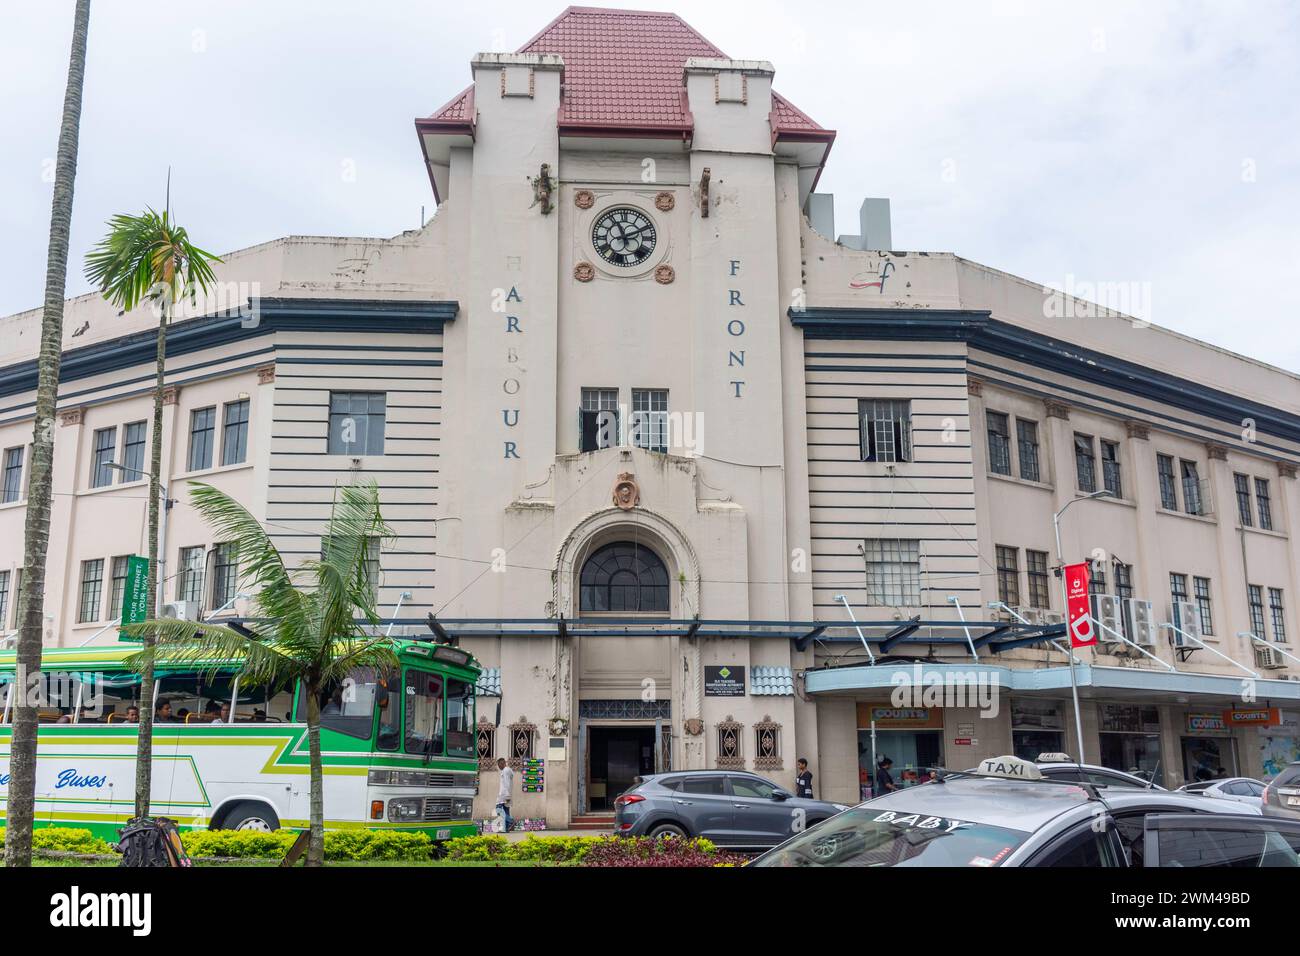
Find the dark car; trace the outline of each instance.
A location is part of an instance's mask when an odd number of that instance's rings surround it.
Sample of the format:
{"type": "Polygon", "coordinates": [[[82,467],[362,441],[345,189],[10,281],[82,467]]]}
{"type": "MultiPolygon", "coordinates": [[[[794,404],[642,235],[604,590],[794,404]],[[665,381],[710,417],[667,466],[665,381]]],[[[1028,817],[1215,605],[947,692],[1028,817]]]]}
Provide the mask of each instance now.
{"type": "Polygon", "coordinates": [[[1293,819],[1300,819],[1300,762],[1295,762],[1288,765],[1267,784],[1262,797],[1262,811],[1264,815],[1282,817],[1293,819]]]}
{"type": "Polygon", "coordinates": [[[615,830],[619,835],[662,837],[703,837],[718,845],[733,848],[766,848],[779,844],[790,836],[848,809],[846,805],[797,797],[758,775],[741,771],[710,770],[669,772],[639,778],[639,782],[615,800],[615,830]]]}

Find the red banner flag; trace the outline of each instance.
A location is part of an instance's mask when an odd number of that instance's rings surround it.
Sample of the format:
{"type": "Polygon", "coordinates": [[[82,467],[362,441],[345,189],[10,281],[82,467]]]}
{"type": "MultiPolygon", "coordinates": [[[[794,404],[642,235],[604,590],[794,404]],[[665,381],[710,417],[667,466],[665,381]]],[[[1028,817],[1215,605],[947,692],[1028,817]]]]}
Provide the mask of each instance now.
{"type": "Polygon", "coordinates": [[[1064,566],[1067,597],[1067,617],[1071,648],[1094,647],[1097,643],[1097,635],[1090,615],[1089,594],[1089,579],[1087,562],[1064,566]]]}

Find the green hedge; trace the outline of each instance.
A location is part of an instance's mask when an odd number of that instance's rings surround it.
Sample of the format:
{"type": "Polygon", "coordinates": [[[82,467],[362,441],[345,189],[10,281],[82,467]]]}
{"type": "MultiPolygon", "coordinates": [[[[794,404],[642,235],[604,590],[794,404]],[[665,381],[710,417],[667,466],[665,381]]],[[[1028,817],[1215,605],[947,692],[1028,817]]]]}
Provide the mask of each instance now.
{"type": "MultiPolygon", "coordinates": [[[[477,862],[539,862],[581,864],[592,862],[598,857],[602,860],[667,856],[675,857],[687,852],[694,861],[707,857],[722,861],[724,857],[710,841],[703,839],[660,841],[610,836],[541,836],[531,835],[520,841],[512,842],[502,835],[483,835],[451,839],[444,844],[446,859],[454,861],[477,862]]],[[[638,861],[628,865],[645,865],[638,861]]]]}
{"type": "MultiPolygon", "coordinates": [[[[94,836],[89,830],[76,828],[50,827],[41,827],[33,830],[32,841],[33,850],[40,850],[92,854],[108,854],[113,852],[111,844],[107,841],[94,836]]],[[[0,844],[3,844],[5,828],[0,827],[0,844]]]]}
{"type": "MultiPolygon", "coordinates": [[[[353,861],[378,860],[415,862],[429,860],[434,844],[426,833],[358,829],[325,832],[325,856],[327,861],[353,861]]],[[[270,832],[226,830],[183,831],[181,838],[186,851],[192,857],[259,858],[283,858],[297,838],[297,831],[281,830],[270,832]]]]}

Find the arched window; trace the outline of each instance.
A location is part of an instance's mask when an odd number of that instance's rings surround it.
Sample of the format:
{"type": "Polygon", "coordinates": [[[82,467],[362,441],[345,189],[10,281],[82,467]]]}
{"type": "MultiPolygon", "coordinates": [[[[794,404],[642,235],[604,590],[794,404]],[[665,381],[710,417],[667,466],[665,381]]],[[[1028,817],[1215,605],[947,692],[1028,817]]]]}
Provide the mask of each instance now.
{"type": "Polygon", "coordinates": [[[647,548],[633,543],[620,542],[604,546],[593,553],[583,566],[580,578],[580,612],[669,613],[669,582],[667,570],[658,556],[647,548]]]}

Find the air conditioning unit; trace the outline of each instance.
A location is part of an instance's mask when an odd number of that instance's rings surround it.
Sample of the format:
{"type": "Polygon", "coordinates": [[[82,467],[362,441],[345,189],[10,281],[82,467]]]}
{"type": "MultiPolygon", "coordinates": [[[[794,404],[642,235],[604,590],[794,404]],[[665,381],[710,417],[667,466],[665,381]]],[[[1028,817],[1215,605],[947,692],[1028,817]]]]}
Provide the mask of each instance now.
{"type": "Polygon", "coordinates": [[[1046,625],[1060,625],[1065,623],[1064,615],[1059,612],[1043,610],[1043,623],[1046,625]]]}
{"type": "Polygon", "coordinates": [[[1194,649],[1201,646],[1197,641],[1201,640],[1200,616],[1196,604],[1192,602],[1172,602],[1170,621],[1177,630],[1173,632],[1173,642],[1175,647],[1194,649]]]}
{"type": "Polygon", "coordinates": [[[1013,610],[1027,623],[1033,625],[1040,625],[1043,623],[1042,618],[1042,610],[1037,608],[1027,607],[1018,607],[1013,610]]]}
{"type": "Polygon", "coordinates": [[[1146,600],[1134,598],[1129,598],[1127,602],[1132,633],[1127,635],[1134,643],[1147,648],[1154,647],[1156,643],[1157,630],[1152,603],[1146,600]]]}
{"type": "Polygon", "coordinates": [[[1272,670],[1285,668],[1286,664],[1282,656],[1273,649],[1259,644],[1254,644],[1255,662],[1259,668],[1272,670]]]}
{"type": "Polygon", "coordinates": [[[161,617],[164,621],[170,619],[188,621],[199,621],[200,607],[199,602],[191,601],[176,601],[163,604],[161,617]]]}
{"type": "Polygon", "coordinates": [[[1117,643],[1122,643],[1117,635],[1122,633],[1121,606],[1121,601],[1117,596],[1106,594],[1098,594],[1095,598],[1095,606],[1100,640],[1104,642],[1117,643]]]}

